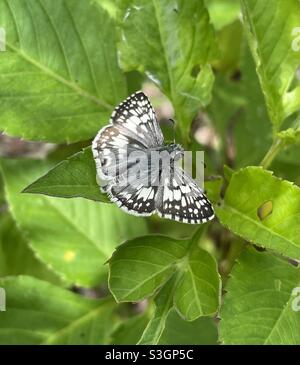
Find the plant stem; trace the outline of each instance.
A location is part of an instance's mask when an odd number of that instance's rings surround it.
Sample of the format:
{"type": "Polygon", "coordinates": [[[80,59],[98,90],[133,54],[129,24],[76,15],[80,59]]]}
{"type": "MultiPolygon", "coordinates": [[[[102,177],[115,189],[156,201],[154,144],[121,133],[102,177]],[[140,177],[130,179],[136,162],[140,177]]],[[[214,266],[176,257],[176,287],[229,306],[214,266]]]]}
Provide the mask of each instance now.
{"type": "Polygon", "coordinates": [[[280,139],[276,139],[273,143],[268,151],[264,157],[260,164],[263,168],[267,169],[270,165],[283,146],[283,141],[280,139]]]}

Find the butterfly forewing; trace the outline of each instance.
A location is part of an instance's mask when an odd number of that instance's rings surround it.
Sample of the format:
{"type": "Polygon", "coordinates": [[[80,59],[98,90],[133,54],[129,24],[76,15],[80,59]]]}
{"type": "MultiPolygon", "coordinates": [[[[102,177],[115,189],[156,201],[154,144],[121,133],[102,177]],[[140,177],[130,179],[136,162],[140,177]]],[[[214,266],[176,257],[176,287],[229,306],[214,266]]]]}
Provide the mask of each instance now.
{"type": "Polygon", "coordinates": [[[124,133],[128,132],[133,139],[141,143],[143,143],[146,148],[157,147],[163,145],[163,135],[154,111],[148,98],[143,92],[137,92],[128,98],[117,107],[111,117],[111,123],[116,124],[122,128],[124,133]]]}
{"type": "Polygon", "coordinates": [[[206,222],[214,218],[214,212],[211,204],[200,188],[188,174],[179,167],[175,165],[171,174],[161,176],[164,181],[161,185],[157,201],[157,212],[159,216],[170,219],[186,223],[198,224],[206,222]]]}
{"type": "Polygon", "coordinates": [[[100,179],[109,179],[113,178],[118,174],[122,174],[126,169],[127,158],[130,153],[135,150],[145,150],[149,148],[158,147],[163,144],[163,136],[154,111],[147,96],[141,92],[137,92],[128,98],[115,109],[111,117],[109,125],[100,130],[93,142],[93,153],[96,161],[97,173],[100,179]]]}

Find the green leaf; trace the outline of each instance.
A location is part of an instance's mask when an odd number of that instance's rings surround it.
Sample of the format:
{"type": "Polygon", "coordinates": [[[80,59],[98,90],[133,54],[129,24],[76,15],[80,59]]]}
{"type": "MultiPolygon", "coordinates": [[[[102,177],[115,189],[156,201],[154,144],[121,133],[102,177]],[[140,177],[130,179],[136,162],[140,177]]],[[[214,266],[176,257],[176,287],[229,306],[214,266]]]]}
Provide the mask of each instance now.
{"type": "MultiPolygon", "coordinates": [[[[172,309],[167,316],[164,328],[160,336],[157,344],[162,345],[190,345],[213,344],[217,344],[218,335],[217,331],[217,327],[213,318],[203,317],[191,322],[187,322],[179,316],[175,309],[172,309]]],[[[111,344],[126,345],[133,345],[137,343],[149,321],[148,311],[147,313],[130,318],[122,322],[116,330],[111,336],[112,337],[111,344]]]]}
{"type": "Polygon", "coordinates": [[[221,340],[226,344],[284,344],[289,345],[296,344],[300,345],[300,320],[299,311],[296,311],[297,298],[295,288],[300,288],[300,267],[297,268],[280,258],[276,257],[265,252],[259,253],[252,248],[245,251],[240,257],[233,270],[226,289],[227,293],[221,311],[221,323],[220,328],[221,340]]]}
{"type": "MultiPolygon", "coordinates": [[[[272,168],[277,175],[295,182],[299,187],[299,180],[300,176],[299,171],[300,162],[298,157],[300,153],[300,144],[292,144],[289,145],[278,153],[276,160],[273,161],[272,168]]],[[[287,141],[285,139],[285,144],[287,141]]]]}
{"type": "Polygon", "coordinates": [[[227,183],[231,180],[232,175],[234,174],[234,170],[230,167],[226,165],[224,165],[223,168],[224,177],[227,183]]]}
{"type": "Polygon", "coordinates": [[[197,320],[190,322],[183,320],[173,308],[166,319],[165,328],[159,340],[158,344],[163,345],[208,345],[217,344],[218,337],[217,328],[216,324],[212,318],[204,317],[198,318],[197,320]]]}
{"type": "MultiPolygon", "coordinates": [[[[220,283],[215,260],[210,254],[198,246],[199,240],[203,233],[204,228],[202,226],[190,240],[177,240],[172,238],[156,235],[140,237],[129,241],[118,247],[109,261],[110,272],[109,277],[109,288],[118,302],[129,301],[139,301],[154,294],[168,281],[169,287],[174,289],[170,305],[166,303],[162,304],[168,309],[174,303],[181,315],[188,320],[193,320],[200,316],[213,314],[218,310],[220,283]]],[[[158,300],[166,295],[159,293],[158,300]]],[[[164,291],[168,290],[164,287],[164,291]]]]}
{"type": "Polygon", "coordinates": [[[216,30],[220,30],[228,25],[229,25],[238,19],[240,12],[240,0],[205,0],[205,4],[209,12],[210,17],[213,25],[216,30]]]}
{"type": "Polygon", "coordinates": [[[282,180],[273,176],[271,172],[266,171],[259,167],[248,167],[233,174],[228,186],[222,207],[216,207],[216,213],[222,224],[238,235],[249,241],[261,246],[271,249],[286,256],[300,259],[300,189],[290,182],[282,180]],[[260,217],[259,210],[266,202],[271,202],[272,206],[272,212],[266,217],[260,217]]]}
{"type": "Polygon", "coordinates": [[[285,130],[278,133],[277,136],[277,137],[283,141],[285,145],[291,145],[300,143],[300,127],[296,128],[289,128],[285,130]]]}
{"type": "Polygon", "coordinates": [[[95,162],[90,148],[87,148],[82,151],[75,154],[60,163],[37,180],[23,190],[24,193],[34,193],[66,198],[81,197],[97,201],[107,202],[109,201],[106,195],[100,192],[100,188],[96,181],[96,171],[95,162]]]}
{"type": "MultiPolygon", "coordinates": [[[[219,133],[220,143],[219,159],[222,164],[229,163],[236,168],[241,166],[257,164],[261,161],[271,143],[272,139],[265,103],[259,84],[255,70],[254,62],[251,57],[250,51],[242,47],[241,57],[236,60],[238,67],[233,73],[225,70],[217,73],[212,102],[209,106],[207,111],[214,128],[219,133]]],[[[226,60],[219,60],[219,67],[226,67],[226,60]]],[[[229,37],[230,41],[236,43],[236,38],[229,37]]],[[[235,24],[230,25],[231,29],[235,24]]]]}
{"type": "Polygon", "coordinates": [[[146,314],[140,315],[124,320],[116,329],[112,334],[110,344],[117,345],[135,345],[138,341],[142,334],[149,320],[147,312],[146,314]]]}
{"type": "Polygon", "coordinates": [[[272,132],[270,126],[267,109],[265,103],[264,97],[261,89],[255,68],[255,65],[248,47],[244,46],[241,59],[241,74],[240,89],[235,91],[244,97],[245,102],[232,118],[228,127],[229,131],[232,130],[232,135],[234,146],[236,150],[235,155],[235,168],[259,164],[262,159],[265,155],[272,142],[272,132]]]}
{"type": "Polygon", "coordinates": [[[0,129],[11,135],[33,140],[42,140],[56,142],[72,142],[88,139],[94,136],[102,125],[106,124],[114,106],[126,97],[126,83],[117,63],[114,23],[108,15],[99,5],[87,1],[65,0],[31,0],[25,1],[11,0],[0,2],[0,24],[6,31],[6,52],[1,52],[0,63],[0,94],[1,106],[0,129]]]}
{"type": "Polygon", "coordinates": [[[182,316],[188,320],[193,321],[199,317],[215,313],[218,307],[220,292],[220,279],[217,270],[217,266],[215,261],[211,255],[206,251],[194,245],[190,250],[185,262],[183,264],[183,273],[174,293],[174,305],[182,316]]]}
{"type": "Polygon", "coordinates": [[[5,199],[4,188],[4,184],[3,179],[0,173],[0,210],[4,210],[5,208],[6,203],[5,199]]]}
{"type": "Polygon", "coordinates": [[[8,212],[3,212],[0,216],[0,277],[23,274],[26,275],[30,275],[45,280],[49,281],[55,284],[61,284],[61,280],[48,268],[35,257],[34,253],[30,248],[23,235],[16,225],[11,216],[8,212]]]}
{"type": "MultiPolygon", "coordinates": [[[[278,156],[277,160],[273,161],[272,168],[272,169],[277,176],[284,179],[288,179],[289,181],[293,181],[296,185],[300,186],[300,176],[299,171],[300,161],[293,161],[291,162],[287,160],[285,163],[284,160],[283,160],[285,156],[283,157],[282,153],[278,156]]],[[[292,157],[291,153],[297,152],[300,153],[300,148],[298,148],[298,151],[291,151],[289,147],[288,151],[288,155],[284,154],[288,157],[292,157]]]]}
{"type": "Polygon", "coordinates": [[[117,10],[116,5],[114,0],[91,0],[97,3],[103,7],[103,9],[105,9],[113,19],[115,19],[117,14],[117,10]]]}
{"type": "Polygon", "coordinates": [[[242,0],[242,5],[244,20],[248,33],[249,44],[253,54],[262,89],[265,97],[268,111],[276,133],[284,119],[300,108],[299,87],[291,89],[295,76],[296,71],[300,64],[299,53],[294,50],[292,45],[294,40],[293,32],[295,28],[299,26],[300,12],[300,4],[298,0],[242,0]]]}
{"type": "Polygon", "coordinates": [[[205,189],[207,197],[209,198],[211,202],[215,203],[219,201],[220,197],[221,190],[223,183],[223,178],[220,176],[214,176],[207,180],[205,182],[205,189]]]}
{"type": "Polygon", "coordinates": [[[190,241],[177,240],[168,237],[152,235],[152,236],[138,237],[119,246],[109,261],[110,274],[109,281],[110,288],[114,296],[118,302],[129,301],[138,301],[154,294],[155,290],[167,281],[171,275],[176,272],[176,263],[184,257],[190,241]]]}
{"type": "MultiPolygon", "coordinates": [[[[230,72],[224,68],[227,64],[227,60],[222,59],[218,60],[216,66],[221,67],[221,72],[217,72],[216,79],[214,88],[212,101],[207,110],[213,125],[220,137],[220,145],[219,160],[226,164],[230,163],[235,168],[251,165],[259,164],[272,142],[272,133],[263,95],[260,87],[258,78],[255,69],[255,65],[249,49],[242,43],[240,58],[236,59],[237,68],[230,72]]],[[[232,34],[229,38],[230,46],[236,45],[241,37],[235,33],[236,23],[229,26],[232,34]]]]}
{"type": "Polygon", "coordinates": [[[56,272],[69,281],[85,286],[95,286],[106,276],[107,268],[104,264],[111,254],[115,246],[125,240],[143,234],[147,231],[144,218],[133,217],[123,212],[117,207],[113,205],[107,205],[82,199],[65,199],[53,198],[40,195],[19,194],[23,188],[51,167],[42,161],[7,160],[1,162],[6,186],[6,195],[13,215],[19,226],[24,233],[36,255],[56,272]]]}
{"type": "Polygon", "coordinates": [[[176,288],[178,278],[172,277],[163,287],[159,292],[154,299],[155,304],[156,308],[151,319],[147,325],[138,343],[142,345],[154,345],[158,344],[165,327],[166,320],[171,309],[173,304],[173,298],[176,288]]]}
{"type": "Polygon", "coordinates": [[[280,149],[276,157],[276,161],[273,161],[272,168],[273,169],[284,177],[289,176],[289,180],[293,181],[297,181],[299,174],[299,170],[298,166],[300,165],[299,157],[300,149],[300,113],[297,119],[288,124],[289,128],[288,128],[277,133],[276,137],[280,140],[280,149]],[[280,168],[275,170],[276,162],[278,166],[280,163],[280,168]],[[286,171],[288,173],[285,175],[286,171]]]}
{"type": "MultiPolygon", "coordinates": [[[[168,281],[158,293],[154,299],[155,305],[156,307],[152,317],[144,331],[142,336],[138,343],[143,345],[158,344],[163,343],[163,341],[167,341],[172,335],[172,331],[176,331],[176,325],[184,327],[183,323],[187,322],[180,317],[173,308],[173,296],[176,304],[176,298],[185,298],[184,292],[182,295],[182,282],[180,279],[180,275],[175,275],[168,281]],[[175,323],[170,324],[172,318],[175,318],[175,323]]],[[[193,340],[189,339],[192,343],[204,340],[205,342],[206,332],[203,337],[199,336],[199,338],[193,334],[193,340]]],[[[199,322],[203,317],[199,319],[193,320],[191,325],[187,325],[190,329],[199,324],[199,322]]],[[[179,341],[178,336],[174,336],[173,341],[179,341]]],[[[192,299],[191,300],[193,304],[194,298],[190,296],[186,300],[192,299]]],[[[211,340],[211,332],[206,340],[211,340]]],[[[181,303],[176,309],[180,311],[181,303]]],[[[187,287],[187,294],[191,289],[187,287]]],[[[214,326],[214,331],[216,334],[216,326],[214,326]]],[[[208,317],[203,319],[208,321],[209,321],[208,317]]],[[[203,312],[200,308],[198,312],[203,312]]],[[[184,334],[181,338],[185,338],[184,334]]],[[[186,305],[189,309],[189,304],[186,305]]],[[[197,314],[196,318],[200,316],[197,314]]],[[[195,297],[197,297],[196,293],[195,297]]]]}
{"type": "Polygon", "coordinates": [[[209,63],[216,54],[216,49],[213,29],[209,22],[209,16],[202,0],[192,0],[188,1],[180,0],[129,0],[118,2],[123,11],[121,16],[122,42],[120,46],[122,67],[127,71],[132,70],[138,70],[145,73],[150,79],[156,83],[172,102],[175,110],[175,114],[187,137],[191,122],[200,107],[207,104],[210,100],[214,77],[209,63]]]}
{"type": "Polygon", "coordinates": [[[21,276],[17,278],[0,279],[0,285],[5,289],[6,295],[6,312],[1,312],[0,331],[0,344],[104,344],[109,342],[109,337],[113,327],[114,320],[112,313],[114,306],[112,300],[108,299],[95,300],[81,297],[64,289],[55,286],[49,283],[31,277],[21,276]]]}
{"type": "Polygon", "coordinates": [[[228,135],[228,132],[230,121],[234,120],[234,118],[240,108],[245,105],[246,101],[241,91],[241,87],[239,83],[232,81],[228,74],[224,75],[223,73],[218,73],[216,77],[212,100],[210,104],[207,109],[208,114],[211,120],[214,127],[218,133],[220,137],[220,141],[222,148],[226,143],[226,135],[228,135]]]}
{"type": "MultiPolygon", "coordinates": [[[[223,71],[229,72],[234,76],[240,65],[240,61],[241,49],[243,42],[243,28],[241,22],[237,19],[236,21],[228,25],[221,30],[217,34],[220,51],[220,56],[214,61],[213,66],[219,71],[223,71]]],[[[222,17],[225,18],[223,13],[222,17]]]]}
{"type": "Polygon", "coordinates": [[[295,113],[297,113],[299,112],[300,104],[300,86],[297,86],[291,91],[285,95],[284,102],[285,113],[286,117],[295,113]]]}

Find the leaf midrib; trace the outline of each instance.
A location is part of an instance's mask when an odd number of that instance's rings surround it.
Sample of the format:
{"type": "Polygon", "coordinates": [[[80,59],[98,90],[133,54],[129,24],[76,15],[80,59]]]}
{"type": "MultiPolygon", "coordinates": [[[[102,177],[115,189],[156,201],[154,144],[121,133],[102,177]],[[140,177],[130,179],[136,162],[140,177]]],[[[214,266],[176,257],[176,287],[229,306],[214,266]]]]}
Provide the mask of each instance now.
{"type": "Polygon", "coordinates": [[[74,91],[79,95],[84,97],[98,105],[99,105],[110,111],[114,108],[112,105],[104,101],[99,99],[95,96],[91,94],[87,91],[83,89],[76,84],[75,84],[61,76],[44,65],[43,65],[8,42],[6,42],[6,46],[16,53],[20,57],[42,71],[46,75],[65,85],[74,91]]]}
{"type": "Polygon", "coordinates": [[[87,240],[91,245],[94,248],[98,251],[99,251],[102,256],[106,259],[107,257],[107,253],[105,253],[105,251],[100,249],[97,244],[92,241],[92,239],[83,232],[79,230],[77,225],[73,223],[74,222],[67,217],[67,216],[62,213],[60,209],[51,202],[51,198],[47,198],[45,199],[51,208],[52,208],[70,225],[72,226],[75,232],[77,232],[87,240]]]}
{"type": "Polygon", "coordinates": [[[41,188],[48,189],[50,192],[52,189],[63,188],[74,188],[72,189],[81,188],[88,188],[91,190],[98,190],[98,185],[80,184],[75,184],[77,185],[71,184],[59,184],[55,185],[43,185],[40,187],[33,188],[35,187],[29,188],[29,187],[23,190],[24,193],[38,193],[45,194],[44,190],[41,190],[41,188]]]}
{"type": "Polygon", "coordinates": [[[225,205],[222,210],[228,210],[235,214],[236,214],[244,219],[249,221],[257,226],[261,229],[265,230],[273,235],[277,236],[279,238],[295,247],[299,250],[300,250],[300,246],[296,244],[292,241],[281,235],[273,230],[270,229],[266,226],[261,224],[252,218],[247,215],[240,212],[240,211],[233,207],[228,205],[225,205]]]}
{"type": "Polygon", "coordinates": [[[155,312],[153,316],[148,325],[142,335],[141,339],[139,340],[138,344],[149,345],[149,344],[153,345],[157,345],[158,344],[162,334],[165,327],[166,317],[167,319],[168,314],[172,308],[171,303],[172,305],[173,295],[170,295],[164,305],[162,309],[160,308],[161,310],[158,316],[155,312]],[[144,341],[144,336],[146,333],[147,329],[151,327],[152,321],[153,321],[159,317],[159,321],[154,332],[153,336],[151,341],[144,341]]]}
{"type": "Polygon", "coordinates": [[[196,304],[198,308],[198,310],[200,314],[200,316],[203,315],[204,312],[202,307],[200,299],[198,295],[198,291],[196,286],[194,274],[190,265],[188,265],[188,271],[190,274],[191,279],[192,283],[192,288],[190,289],[194,291],[194,296],[196,304]]]}
{"type": "MultiPolygon", "coordinates": [[[[261,83],[263,83],[266,90],[266,92],[265,93],[263,88],[262,88],[266,100],[269,100],[271,94],[269,90],[269,85],[267,81],[266,74],[265,66],[264,62],[262,62],[263,59],[260,47],[260,43],[258,40],[257,33],[248,7],[247,0],[243,0],[244,7],[245,9],[246,15],[249,21],[250,31],[250,33],[252,29],[252,33],[253,39],[255,36],[256,44],[256,49],[257,55],[259,58],[259,64],[257,64],[257,68],[258,66],[262,71],[260,79],[261,83]]],[[[278,124],[277,120],[275,121],[272,120],[274,127],[274,128],[278,128],[278,124]]],[[[255,63],[257,63],[257,60],[255,60],[255,63]]]]}
{"type": "Polygon", "coordinates": [[[161,30],[161,26],[159,18],[155,0],[152,0],[155,16],[158,28],[158,30],[160,37],[160,42],[162,46],[164,59],[165,60],[166,68],[168,76],[169,81],[170,95],[171,99],[174,100],[173,91],[173,82],[170,69],[168,57],[166,53],[166,48],[163,39],[161,30]]]}
{"type": "MultiPolygon", "coordinates": [[[[146,328],[143,333],[141,338],[137,344],[147,344],[156,345],[158,344],[164,330],[167,317],[169,313],[173,306],[174,297],[174,293],[180,280],[182,273],[177,274],[174,280],[171,290],[163,306],[156,304],[156,308],[154,314],[146,328]],[[154,332],[154,334],[151,341],[147,341],[143,342],[143,338],[146,333],[148,328],[151,328],[151,322],[158,318],[159,318],[159,321],[154,332]]],[[[165,283],[165,287],[169,283],[165,283]]],[[[156,295],[159,296],[161,292],[156,295]]]]}
{"type": "MultiPolygon", "coordinates": [[[[282,310],[281,310],[280,314],[276,320],[269,334],[266,339],[265,339],[263,344],[267,344],[267,342],[272,335],[274,331],[275,330],[277,325],[283,316],[287,309],[288,308],[290,308],[290,303],[292,299],[292,295],[290,295],[289,299],[282,310]]],[[[300,286],[300,282],[298,282],[298,286],[296,283],[295,287],[300,286]]]]}
{"type": "MultiPolygon", "coordinates": [[[[127,298],[140,287],[143,287],[145,283],[146,283],[154,278],[158,275],[162,273],[168,269],[172,268],[173,265],[175,267],[174,263],[172,263],[162,268],[161,270],[157,271],[141,282],[133,288],[128,291],[127,292],[123,297],[118,299],[116,298],[117,301],[120,302],[126,301],[127,298]]],[[[116,289],[113,290],[116,291],[116,289]]]]}
{"type": "Polygon", "coordinates": [[[58,338],[63,336],[65,333],[72,332],[73,329],[74,331],[74,327],[80,326],[82,323],[87,322],[92,319],[92,318],[97,316],[98,312],[101,312],[104,308],[104,304],[108,304],[101,302],[98,307],[92,310],[87,312],[87,313],[71,322],[66,326],[62,328],[61,328],[53,334],[52,334],[45,340],[40,343],[41,344],[50,344],[57,340],[58,338]]]}

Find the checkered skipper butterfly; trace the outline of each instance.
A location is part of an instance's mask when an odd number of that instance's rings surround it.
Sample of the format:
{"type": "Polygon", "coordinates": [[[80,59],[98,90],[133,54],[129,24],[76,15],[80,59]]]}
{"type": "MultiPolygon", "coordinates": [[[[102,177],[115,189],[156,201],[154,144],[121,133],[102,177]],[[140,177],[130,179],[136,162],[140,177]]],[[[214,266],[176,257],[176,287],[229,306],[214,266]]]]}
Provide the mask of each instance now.
{"type": "Polygon", "coordinates": [[[176,143],[165,145],[163,135],[154,111],[148,98],[143,92],[139,91],[130,96],[115,109],[110,120],[110,124],[101,129],[93,141],[92,147],[97,171],[97,180],[101,182],[102,188],[108,195],[111,201],[115,202],[119,207],[128,213],[140,216],[148,216],[156,213],[162,217],[186,223],[197,224],[206,222],[214,218],[214,212],[212,206],[200,188],[190,176],[182,169],[175,162],[182,157],[183,151],[182,147],[176,143]]]}

